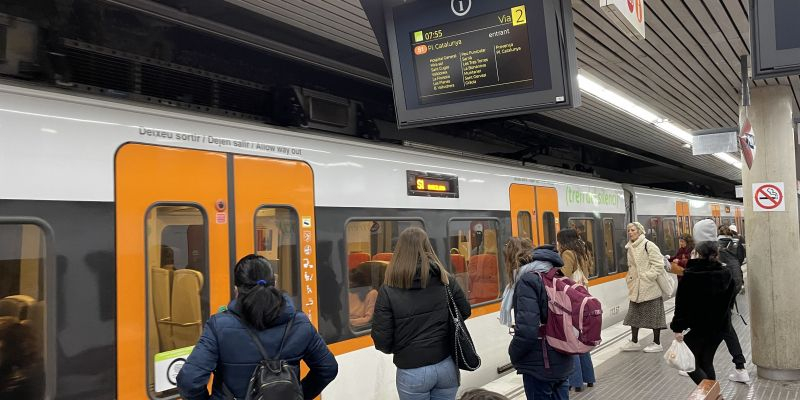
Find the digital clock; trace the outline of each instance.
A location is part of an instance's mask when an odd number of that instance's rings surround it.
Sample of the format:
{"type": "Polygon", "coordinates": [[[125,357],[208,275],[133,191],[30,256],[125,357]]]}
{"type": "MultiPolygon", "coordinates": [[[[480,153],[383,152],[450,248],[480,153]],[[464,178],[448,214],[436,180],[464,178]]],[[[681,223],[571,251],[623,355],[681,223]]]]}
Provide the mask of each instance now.
{"type": "Polygon", "coordinates": [[[436,197],[459,198],[458,189],[458,177],[453,175],[432,174],[418,171],[407,171],[407,195],[412,196],[436,197]]]}

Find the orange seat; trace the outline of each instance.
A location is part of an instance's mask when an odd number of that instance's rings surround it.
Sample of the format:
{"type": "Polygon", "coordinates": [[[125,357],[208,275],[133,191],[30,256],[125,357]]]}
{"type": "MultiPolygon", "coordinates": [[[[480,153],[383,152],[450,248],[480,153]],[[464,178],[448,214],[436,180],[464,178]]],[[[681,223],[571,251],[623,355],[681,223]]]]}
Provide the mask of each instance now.
{"type": "Polygon", "coordinates": [[[363,252],[353,252],[348,255],[348,270],[352,270],[364,262],[370,261],[370,254],[363,252]]]}
{"type": "Polygon", "coordinates": [[[485,302],[497,299],[499,296],[499,280],[498,259],[496,254],[482,254],[480,255],[472,256],[469,261],[468,267],[469,285],[469,299],[472,304],[485,302]]]}
{"type": "Polygon", "coordinates": [[[460,254],[450,254],[451,266],[454,274],[458,274],[463,273],[467,270],[465,269],[466,265],[466,261],[464,256],[460,254]]]}
{"type": "Polygon", "coordinates": [[[393,255],[393,253],[376,253],[372,258],[373,261],[382,261],[391,262],[393,255]]]}

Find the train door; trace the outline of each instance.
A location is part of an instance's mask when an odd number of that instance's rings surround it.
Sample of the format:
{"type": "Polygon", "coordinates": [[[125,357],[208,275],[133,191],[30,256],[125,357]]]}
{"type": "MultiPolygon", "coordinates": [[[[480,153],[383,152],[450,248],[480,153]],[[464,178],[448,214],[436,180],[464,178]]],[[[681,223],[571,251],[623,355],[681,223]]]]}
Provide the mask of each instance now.
{"type": "Polygon", "coordinates": [[[279,160],[245,156],[233,156],[235,230],[236,234],[236,260],[248,254],[259,254],[270,260],[277,276],[276,285],[290,295],[298,309],[302,309],[316,326],[317,318],[316,287],[313,173],[307,164],[295,161],[279,160]]]}
{"type": "Polygon", "coordinates": [[[718,204],[712,203],[711,205],[711,209],[712,219],[718,227],[721,223],[721,206],[718,204]]]}
{"type": "Polygon", "coordinates": [[[679,227],[679,231],[683,234],[690,234],[691,230],[691,225],[689,211],[689,203],[685,201],[676,201],[676,214],[678,222],[679,227]]]}
{"type": "Polygon", "coordinates": [[[271,259],[277,275],[276,284],[295,298],[296,302],[316,320],[316,278],[314,272],[313,186],[310,168],[300,163],[193,150],[130,144],[119,149],[116,159],[117,271],[117,399],[176,398],[175,375],[197,340],[208,317],[229,301],[232,294],[231,265],[242,255],[257,253],[271,259]]]}
{"type": "Polygon", "coordinates": [[[539,244],[556,244],[556,235],[560,228],[558,201],[558,194],[556,189],[551,187],[536,187],[536,199],[537,221],[539,232],[539,244]]]}
{"type": "Polygon", "coordinates": [[[536,224],[536,197],[535,188],[532,186],[516,184],[512,184],[509,190],[510,198],[511,210],[512,236],[531,239],[534,244],[539,244],[538,228],[536,224]]]}
{"type": "Polygon", "coordinates": [[[226,304],[229,297],[229,243],[226,206],[228,197],[226,155],[217,153],[130,144],[121,148],[116,155],[116,228],[117,271],[116,276],[117,303],[117,399],[163,398],[176,396],[174,377],[166,372],[180,365],[180,359],[186,357],[199,337],[212,305],[226,304]]]}

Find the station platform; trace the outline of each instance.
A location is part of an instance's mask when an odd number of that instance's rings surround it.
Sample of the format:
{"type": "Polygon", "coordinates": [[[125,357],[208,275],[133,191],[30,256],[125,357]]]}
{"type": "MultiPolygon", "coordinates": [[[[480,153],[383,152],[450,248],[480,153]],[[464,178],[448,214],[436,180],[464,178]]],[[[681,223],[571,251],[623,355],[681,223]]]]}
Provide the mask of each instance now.
{"type": "MultiPolygon", "coordinates": [[[[604,344],[592,352],[597,381],[594,387],[585,389],[581,393],[570,392],[570,399],[581,400],[679,400],[687,399],[695,386],[689,377],[678,375],[677,371],[666,364],[663,358],[663,353],[625,352],[619,350],[629,337],[629,329],[620,323],[603,331],[604,344]]],[[[724,343],[720,345],[715,358],[715,367],[718,380],[720,384],[722,397],[726,400],[767,400],[778,399],[785,400],[800,399],[800,382],[791,383],[771,381],[758,378],[756,374],[756,366],[752,364],[750,330],[738,316],[734,315],[733,323],[738,334],[746,358],[748,362],[747,367],[751,377],[750,385],[728,381],[728,375],[734,371],[734,365],[724,343]]],[[[520,376],[513,372],[485,386],[486,389],[501,393],[513,400],[525,400],[525,395],[520,376]]],[[[740,295],[738,299],[739,308],[745,320],[749,323],[749,309],[747,295],[740,295]]],[[[666,350],[671,344],[675,336],[668,331],[661,334],[661,342],[666,350]]],[[[665,304],[668,324],[671,319],[674,309],[674,299],[665,304]]],[[[639,339],[645,345],[652,342],[652,330],[649,335],[639,339]]]]}

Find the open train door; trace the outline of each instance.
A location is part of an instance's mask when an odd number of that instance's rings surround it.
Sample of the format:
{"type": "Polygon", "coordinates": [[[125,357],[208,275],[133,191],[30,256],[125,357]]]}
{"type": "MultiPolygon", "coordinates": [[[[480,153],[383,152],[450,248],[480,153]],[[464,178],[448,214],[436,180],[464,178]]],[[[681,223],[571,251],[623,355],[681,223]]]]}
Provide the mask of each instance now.
{"type": "Polygon", "coordinates": [[[536,196],[537,223],[539,231],[539,244],[556,244],[556,235],[560,228],[558,200],[558,194],[556,189],[552,187],[546,187],[538,186],[535,188],[536,196]]]}
{"type": "Polygon", "coordinates": [[[225,154],[193,150],[168,148],[138,144],[128,144],[119,149],[116,156],[116,206],[117,392],[116,398],[121,400],[176,397],[175,375],[197,341],[213,305],[226,305],[230,297],[228,214],[228,179],[225,154]]]}

